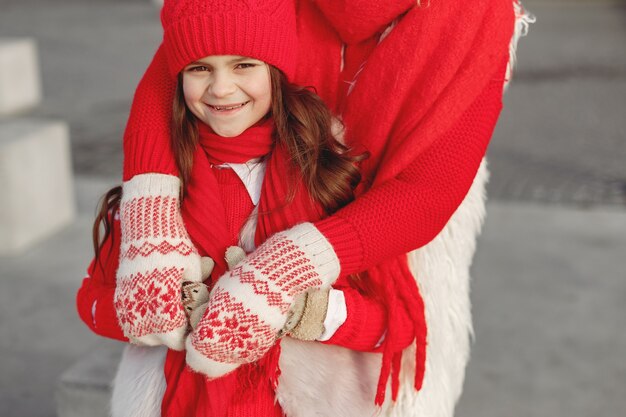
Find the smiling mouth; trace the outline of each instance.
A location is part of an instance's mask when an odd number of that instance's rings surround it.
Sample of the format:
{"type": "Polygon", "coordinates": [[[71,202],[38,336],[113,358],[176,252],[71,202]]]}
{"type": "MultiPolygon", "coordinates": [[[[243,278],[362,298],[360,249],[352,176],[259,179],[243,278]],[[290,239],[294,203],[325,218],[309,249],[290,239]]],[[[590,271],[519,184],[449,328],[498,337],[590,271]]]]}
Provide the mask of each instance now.
{"type": "Polygon", "coordinates": [[[228,111],[238,109],[246,105],[246,104],[250,102],[248,101],[246,102],[231,106],[218,106],[208,105],[213,109],[221,112],[228,111]]]}

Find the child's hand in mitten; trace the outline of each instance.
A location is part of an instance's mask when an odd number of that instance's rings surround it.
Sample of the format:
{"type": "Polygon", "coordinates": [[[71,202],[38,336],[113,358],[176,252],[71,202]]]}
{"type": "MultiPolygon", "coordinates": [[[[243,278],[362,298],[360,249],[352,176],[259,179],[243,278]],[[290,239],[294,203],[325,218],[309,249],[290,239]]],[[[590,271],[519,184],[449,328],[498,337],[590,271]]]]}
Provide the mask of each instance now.
{"type": "Polygon", "coordinates": [[[235,369],[242,364],[257,361],[274,345],[286,323],[291,307],[297,297],[310,289],[330,287],[339,275],[340,265],[333,248],[323,235],[310,223],[304,223],[271,237],[237,266],[219,278],[211,292],[207,306],[196,327],[188,337],[186,343],[187,354],[186,361],[190,367],[211,377],[219,377],[235,369]]]}
{"type": "MultiPolygon", "coordinates": [[[[182,301],[186,314],[190,319],[200,306],[208,301],[209,297],[209,287],[204,282],[184,281],[182,284],[182,289],[181,293],[182,297],[182,301]]],[[[201,257],[201,263],[202,281],[205,281],[209,277],[213,270],[215,263],[210,257],[201,257]]]]}
{"type": "Polygon", "coordinates": [[[184,350],[184,340],[188,326],[187,316],[182,303],[181,288],[183,281],[202,282],[201,259],[184,226],[180,210],[180,180],[175,176],[159,174],[141,174],[124,183],[120,211],[121,240],[119,268],[117,272],[117,284],[114,301],[117,314],[122,330],[131,342],[142,345],[164,345],[176,350],[184,350]]]}
{"type": "MultiPolygon", "coordinates": [[[[195,329],[203,313],[206,309],[207,303],[209,299],[209,287],[203,282],[198,282],[186,281],[182,283],[182,298],[186,313],[188,314],[191,327],[195,329]]],[[[240,248],[236,246],[232,246],[227,249],[225,258],[229,269],[231,269],[245,258],[245,252],[240,248]]],[[[202,277],[204,282],[209,277],[213,270],[215,263],[210,257],[202,257],[202,277]]]]}

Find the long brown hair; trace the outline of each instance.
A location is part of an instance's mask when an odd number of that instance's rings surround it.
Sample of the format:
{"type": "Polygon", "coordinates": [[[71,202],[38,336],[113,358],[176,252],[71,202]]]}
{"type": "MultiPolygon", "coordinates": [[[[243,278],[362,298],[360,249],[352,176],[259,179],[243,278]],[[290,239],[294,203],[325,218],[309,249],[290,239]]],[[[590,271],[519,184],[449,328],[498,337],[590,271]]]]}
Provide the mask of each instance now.
{"type": "MultiPolygon", "coordinates": [[[[274,139],[285,146],[291,159],[299,169],[305,184],[312,197],[321,204],[329,214],[344,206],[354,199],[354,189],[362,178],[356,165],[366,155],[352,156],[348,147],[337,140],[335,136],[343,127],[320,98],[311,88],[291,84],[279,69],[269,65],[272,94],[271,110],[268,116],[273,116],[275,125],[274,139]]],[[[181,194],[183,198],[193,165],[193,155],[198,143],[198,132],[196,119],[185,104],[181,75],[180,73],[174,97],[171,130],[171,145],[182,185],[181,194]]],[[[93,229],[94,248],[97,260],[100,246],[110,234],[112,227],[108,214],[111,210],[115,211],[119,206],[121,195],[121,187],[116,187],[108,192],[100,205],[93,229]],[[105,234],[101,241],[99,234],[100,224],[104,224],[105,234]]]]}
{"type": "MultiPolygon", "coordinates": [[[[343,206],[354,198],[353,190],[360,180],[360,174],[355,164],[364,156],[351,156],[348,148],[336,139],[332,131],[341,129],[339,120],[333,117],[331,112],[319,96],[308,88],[289,83],[282,71],[268,64],[271,79],[272,101],[269,116],[273,117],[275,126],[274,139],[285,146],[291,159],[299,168],[309,193],[317,201],[330,213],[343,206]]],[[[193,155],[198,142],[198,132],[196,119],[185,104],[181,73],[180,73],[174,98],[171,134],[172,146],[183,187],[189,180],[193,163],[193,155]]]]}

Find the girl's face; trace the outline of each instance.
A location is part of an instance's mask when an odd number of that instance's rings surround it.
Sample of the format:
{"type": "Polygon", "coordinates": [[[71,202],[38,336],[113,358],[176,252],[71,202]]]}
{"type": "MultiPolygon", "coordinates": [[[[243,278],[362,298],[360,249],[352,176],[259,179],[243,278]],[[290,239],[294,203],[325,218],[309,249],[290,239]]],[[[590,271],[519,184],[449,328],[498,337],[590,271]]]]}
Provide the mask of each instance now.
{"type": "Polygon", "coordinates": [[[211,127],[214,132],[221,136],[228,137],[236,136],[255,124],[269,112],[271,104],[271,83],[268,65],[262,61],[241,56],[227,55],[215,55],[203,58],[188,65],[183,69],[183,89],[186,105],[198,119],[211,127]]]}

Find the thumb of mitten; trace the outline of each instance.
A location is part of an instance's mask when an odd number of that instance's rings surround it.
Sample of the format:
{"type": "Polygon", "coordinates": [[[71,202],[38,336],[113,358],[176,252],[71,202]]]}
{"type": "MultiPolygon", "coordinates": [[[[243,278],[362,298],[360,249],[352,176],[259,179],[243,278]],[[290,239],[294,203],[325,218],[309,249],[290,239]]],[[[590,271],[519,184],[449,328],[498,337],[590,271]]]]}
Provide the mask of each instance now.
{"type": "Polygon", "coordinates": [[[241,262],[246,258],[246,254],[244,250],[240,247],[236,246],[231,246],[227,248],[225,255],[225,259],[227,263],[229,270],[232,270],[235,266],[241,262]]]}
{"type": "Polygon", "coordinates": [[[212,258],[208,257],[202,257],[201,260],[201,273],[202,279],[203,281],[209,278],[209,277],[212,272],[215,265],[215,263],[212,258]]]}
{"type": "Polygon", "coordinates": [[[185,260],[183,267],[182,277],[182,281],[202,282],[203,278],[203,274],[202,261],[200,255],[196,252],[190,254],[185,260]]]}
{"type": "Polygon", "coordinates": [[[205,303],[192,310],[192,311],[189,317],[189,322],[193,330],[194,329],[195,330],[198,324],[207,308],[209,302],[205,302],[205,303]]]}

